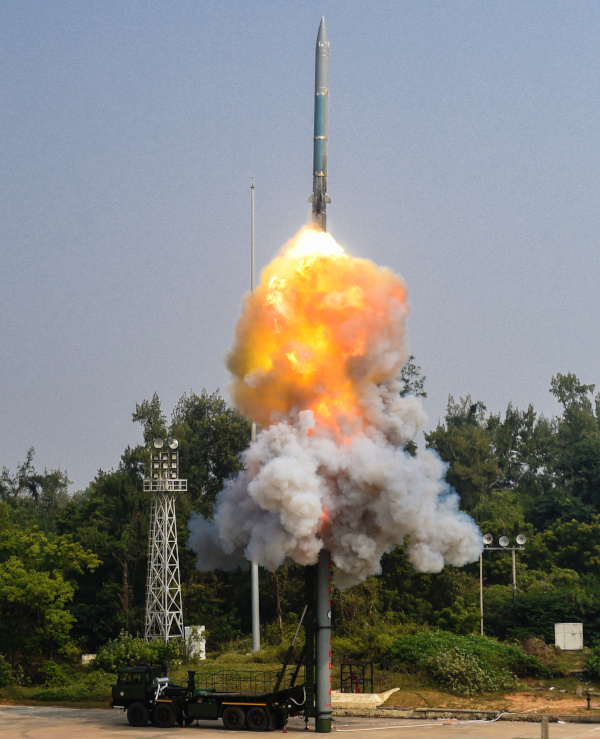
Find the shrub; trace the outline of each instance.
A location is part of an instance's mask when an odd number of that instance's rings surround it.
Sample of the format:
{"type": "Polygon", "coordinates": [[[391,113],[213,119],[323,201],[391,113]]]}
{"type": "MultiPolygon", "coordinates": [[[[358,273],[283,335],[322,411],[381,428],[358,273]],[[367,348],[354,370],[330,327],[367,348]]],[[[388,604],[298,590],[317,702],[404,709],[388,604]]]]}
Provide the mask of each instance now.
{"type": "Polygon", "coordinates": [[[100,669],[88,673],[66,684],[45,687],[31,694],[31,699],[43,701],[67,701],[71,702],[86,701],[108,701],[110,694],[111,686],[115,681],[115,675],[100,669]]]}
{"type": "Polygon", "coordinates": [[[458,596],[452,600],[451,606],[442,609],[438,614],[437,623],[438,628],[460,634],[466,635],[472,633],[478,626],[480,617],[478,608],[472,603],[465,602],[464,597],[458,596]]]}
{"type": "Polygon", "coordinates": [[[43,663],[39,671],[40,682],[43,682],[46,687],[55,686],[61,686],[66,684],[70,678],[69,670],[63,666],[49,660],[43,663]]]}
{"type": "Polygon", "coordinates": [[[594,678],[600,678],[600,641],[594,640],[592,647],[591,652],[586,662],[585,668],[588,675],[594,678]]]}
{"type": "Polygon", "coordinates": [[[517,683],[517,677],[507,669],[495,668],[479,659],[473,653],[465,652],[456,647],[446,652],[439,652],[436,657],[430,657],[424,661],[430,675],[432,675],[439,685],[458,695],[467,696],[509,689],[515,687],[517,683]]]}
{"type": "Polygon", "coordinates": [[[561,649],[557,646],[548,645],[544,640],[533,636],[530,636],[523,641],[521,646],[524,652],[537,658],[541,664],[545,666],[554,672],[555,676],[564,676],[565,672],[560,666],[558,660],[561,654],[561,649]]]}
{"type": "Polygon", "coordinates": [[[1,654],[0,657],[0,687],[4,687],[10,685],[13,681],[13,673],[10,665],[1,654]]]}
{"type": "Polygon", "coordinates": [[[168,643],[158,641],[148,642],[138,637],[134,637],[122,631],[118,638],[109,641],[100,648],[93,663],[94,667],[113,672],[123,667],[140,662],[153,662],[172,658],[177,656],[182,646],[175,641],[168,643]]]}
{"type": "Polygon", "coordinates": [[[391,647],[399,635],[406,632],[406,627],[402,625],[378,625],[368,629],[364,629],[349,636],[332,636],[332,650],[336,659],[355,659],[372,660],[377,663],[388,661],[391,647]]]}
{"type": "Polygon", "coordinates": [[[31,678],[27,675],[26,675],[22,665],[18,664],[12,668],[12,683],[17,685],[26,686],[31,683],[31,678]]]}
{"type": "Polygon", "coordinates": [[[478,693],[504,690],[516,685],[517,678],[529,675],[537,676],[553,674],[550,670],[542,665],[536,657],[526,654],[518,647],[499,643],[487,638],[473,635],[461,636],[446,631],[426,632],[397,638],[390,649],[390,656],[398,665],[406,667],[411,666],[429,675],[440,685],[460,695],[473,695],[478,693]]]}

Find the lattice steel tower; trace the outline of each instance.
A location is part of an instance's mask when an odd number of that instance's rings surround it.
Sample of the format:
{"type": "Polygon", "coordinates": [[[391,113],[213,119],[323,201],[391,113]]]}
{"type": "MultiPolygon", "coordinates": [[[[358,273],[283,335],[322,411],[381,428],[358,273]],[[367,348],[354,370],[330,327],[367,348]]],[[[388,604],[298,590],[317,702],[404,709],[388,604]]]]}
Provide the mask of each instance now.
{"type": "Polygon", "coordinates": [[[144,479],[144,490],[152,493],[147,573],[145,635],[146,640],[160,639],[166,641],[175,637],[184,637],[181,590],[176,521],[175,493],[187,490],[187,480],[179,480],[179,460],[178,443],[175,439],[168,440],[166,450],[163,439],[155,438],[153,444],[154,448],[151,455],[151,477],[144,479]]]}

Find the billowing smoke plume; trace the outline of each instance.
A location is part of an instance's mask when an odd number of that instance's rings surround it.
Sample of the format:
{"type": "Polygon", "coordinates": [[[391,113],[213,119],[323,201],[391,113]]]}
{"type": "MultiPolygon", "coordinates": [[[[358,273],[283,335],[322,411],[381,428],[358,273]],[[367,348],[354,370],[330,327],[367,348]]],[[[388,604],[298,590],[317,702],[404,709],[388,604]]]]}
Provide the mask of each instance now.
{"type": "Polygon", "coordinates": [[[246,468],[219,493],[212,522],[196,516],[190,523],[189,545],[198,555],[198,569],[233,569],[250,559],[272,570],[288,562],[315,564],[321,547],[330,550],[336,569],[336,584],[343,588],[379,572],[382,553],[408,540],[407,555],[417,571],[439,572],[446,563],[458,566],[477,560],[482,548],[481,536],[473,521],[458,509],[458,498],[443,480],[446,465],[429,449],[413,457],[402,449],[426,421],[419,399],[401,395],[400,371],[407,358],[405,323],[408,312],[405,284],[389,270],[347,255],[328,233],[302,230],[263,271],[260,286],[246,298],[227,365],[233,377],[231,392],[237,408],[263,428],[242,457],[246,468]]]}

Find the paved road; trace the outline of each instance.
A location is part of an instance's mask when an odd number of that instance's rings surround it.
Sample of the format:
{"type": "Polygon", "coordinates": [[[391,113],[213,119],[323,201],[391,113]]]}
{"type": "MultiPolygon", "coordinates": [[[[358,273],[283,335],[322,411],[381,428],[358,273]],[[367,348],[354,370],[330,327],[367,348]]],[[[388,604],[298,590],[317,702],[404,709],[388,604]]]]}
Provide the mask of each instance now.
{"type": "MultiPolygon", "coordinates": [[[[186,728],[159,729],[151,725],[142,729],[129,727],[124,713],[119,711],[80,709],[9,706],[0,706],[0,739],[100,739],[115,737],[135,739],[222,739],[225,735],[231,739],[237,736],[250,739],[250,732],[237,733],[224,730],[220,722],[206,722],[186,728]]],[[[340,718],[335,724],[334,733],[347,734],[348,739],[450,739],[539,739],[541,735],[541,725],[536,723],[431,721],[347,718],[340,718]]],[[[600,724],[554,724],[549,726],[549,739],[600,739],[600,724]]],[[[288,733],[297,735],[304,730],[304,722],[297,719],[291,719],[288,725],[288,733]]],[[[274,738],[282,732],[277,731],[267,735],[274,738]]]]}

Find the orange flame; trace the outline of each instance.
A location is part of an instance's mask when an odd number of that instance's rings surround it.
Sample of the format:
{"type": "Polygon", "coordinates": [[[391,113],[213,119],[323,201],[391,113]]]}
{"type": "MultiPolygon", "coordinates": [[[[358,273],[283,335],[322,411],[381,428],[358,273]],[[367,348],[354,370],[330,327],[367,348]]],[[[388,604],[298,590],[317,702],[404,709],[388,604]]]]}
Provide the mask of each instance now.
{"type": "Polygon", "coordinates": [[[322,537],[329,527],[330,527],[331,521],[328,509],[324,506],[319,521],[319,533],[322,537]]]}
{"type": "Polygon", "coordinates": [[[235,404],[249,418],[264,426],[286,419],[303,410],[312,410],[318,427],[334,428],[346,436],[362,429],[360,390],[368,382],[376,384],[398,373],[407,356],[405,351],[396,352],[390,361],[390,353],[379,349],[403,345],[404,320],[408,312],[405,287],[402,281],[387,268],[380,268],[368,260],[351,257],[329,234],[305,228],[301,231],[262,272],[260,285],[245,298],[244,310],[238,322],[234,346],[228,357],[228,367],[234,378],[231,390],[235,404]]]}

